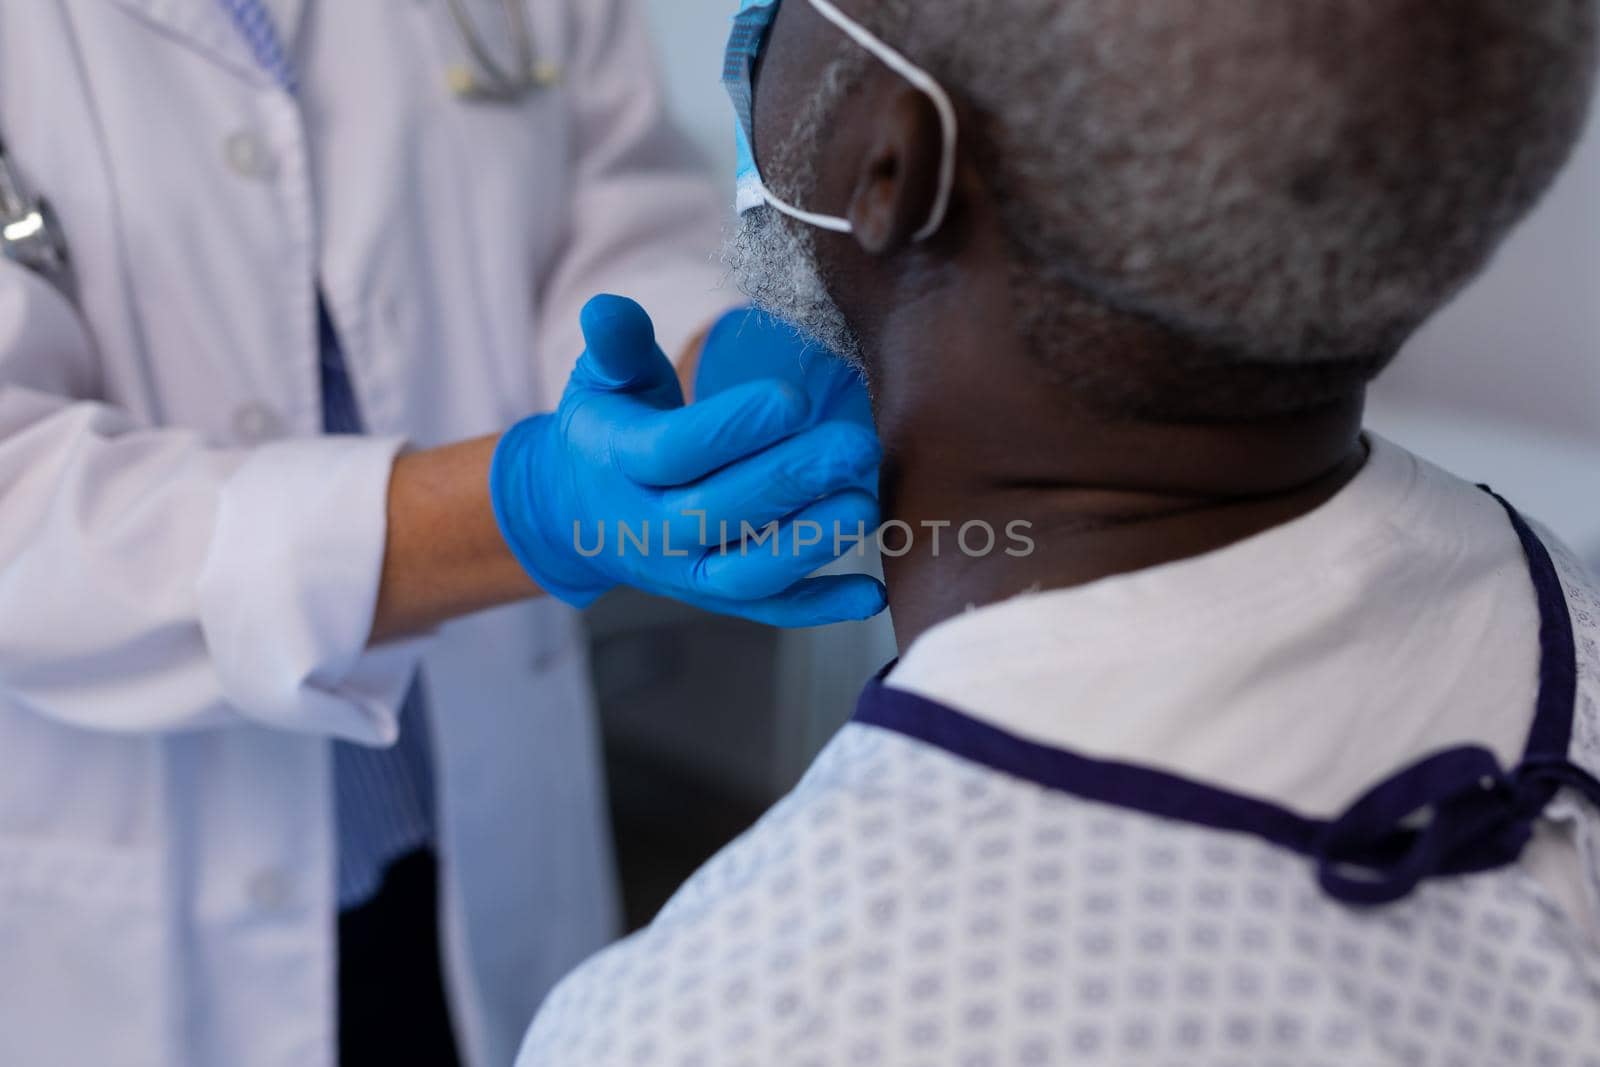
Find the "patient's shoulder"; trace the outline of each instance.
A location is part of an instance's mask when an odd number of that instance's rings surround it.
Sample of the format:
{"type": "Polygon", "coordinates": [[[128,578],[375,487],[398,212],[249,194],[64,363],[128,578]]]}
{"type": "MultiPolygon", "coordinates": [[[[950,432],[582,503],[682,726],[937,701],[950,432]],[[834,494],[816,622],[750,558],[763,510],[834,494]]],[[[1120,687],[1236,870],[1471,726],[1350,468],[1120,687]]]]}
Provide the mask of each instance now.
{"type": "MultiPolygon", "coordinates": [[[[899,1064],[902,1058],[866,1056],[884,1019],[916,1002],[936,1016],[952,978],[944,972],[968,894],[996,891],[982,879],[963,884],[977,863],[1024,855],[1016,783],[895,734],[852,724],[833,740],[796,789],[690,879],[646,929],[597,957],[554,991],[528,1036],[523,1065],[679,1063],[733,1064],[732,1048],[761,1066],[805,1062],[798,1051],[832,1049],[845,1040],[862,1046],[862,1064],[899,1064]]],[[[975,959],[974,968],[999,970],[998,955],[975,959]]],[[[1040,869],[1034,875],[1050,881],[1058,873],[1040,869]]],[[[990,939],[981,922],[973,937],[990,939]]]]}
{"type": "MultiPolygon", "coordinates": [[[[1354,913],[1321,896],[1308,861],[1249,836],[1220,833],[1087,801],[1004,775],[891,732],[854,724],[838,737],[791,795],[692,879],[648,929],[598,957],[555,991],[530,1033],[522,1065],[800,1067],[1129,1062],[1129,1058],[1215,1058],[1250,1064],[1249,1051],[1379,1065],[1404,1060],[1407,1019],[1430,1012],[1439,1027],[1528,1029],[1537,1021],[1504,1019],[1518,982],[1533,981],[1565,1006],[1560,969],[1538,953],[1541,911],[1509,875],[1433,887],[1380,915],[1354,913]],[[1471,1008],[1484,995],[1494,1008],[1471,1008]]],[[[1597,1021],[1566,1007],[1565,1023],[1582,1028],[1597,1021]]]]}
{"type": "MultiPolygon", "coordinates": [[[[648,928],[593,960],[553,992],[529,1036],[522,1065],[755,1064],[889,1064],[958,1062],[953,1051],[1031,1022],[1058,1031],[1079,1010],[1088,1018],[1109,990],[1092,984],[1077,988],[1075,958],[1100,959],[1133,903],[1117,894],[1121,876],[1146,863],[1171,876],[1143,886],[1149,908],[1176,906],[1180,861],[1171,844],[1127,838],[1115,810],[1096,820],[1088,803],[1003,775],[886,730],[852,724],[833,741],[794,792],[690,879],[648,928]]],[[[1154,964],[1177,942],[1173,933],[1143,931],[1154,964]]]]}

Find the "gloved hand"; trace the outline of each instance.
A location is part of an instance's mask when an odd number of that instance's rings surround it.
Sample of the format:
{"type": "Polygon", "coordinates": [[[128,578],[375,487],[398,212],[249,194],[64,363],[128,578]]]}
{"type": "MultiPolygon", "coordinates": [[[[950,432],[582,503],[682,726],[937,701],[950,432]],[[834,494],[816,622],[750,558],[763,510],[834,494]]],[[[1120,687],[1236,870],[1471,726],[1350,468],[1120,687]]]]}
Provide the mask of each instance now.
{"type": "MultiPolygon", "coordinates": [[[[848,421],[875,432],[872,407],[865,381],[856,368],[783,320],[758,309],[749,307],[726,313],[711,330],[704,345],[696,373],[695,396],[698,401],[710,398],[737,386],[760,380],[787,382],[807,396],[811,409],[810,425],[828,421],[848,421]]],[[[876,493],[875,472],[870,489],[876,493]]]]}
{"type": "Polygon", "coordinates": [[[873,531],[878,520],[876,495],[855,488],[880,460],[876,435],[850,422],[816,420],[806,395],[782,382],[757,381],[735,386],[686,407],[673,367],[655,342],[653,326],[641,307],[624,298],[601,296],[586,305],[581,320],[587,346],[555,413],[528,419],[508,432],[497,447],[490,478],[491,497],[501,531],[524,568],[550,594],[581,608],[618,585],[627,585],[713,611],[789,628],[871,618],[886,605],[882,583],[863,575],[806,577],[856,546],[834,539],[873,531]],[[746,525],[757,531],[779,522],[776,540],[739,544],[746,525]]]}

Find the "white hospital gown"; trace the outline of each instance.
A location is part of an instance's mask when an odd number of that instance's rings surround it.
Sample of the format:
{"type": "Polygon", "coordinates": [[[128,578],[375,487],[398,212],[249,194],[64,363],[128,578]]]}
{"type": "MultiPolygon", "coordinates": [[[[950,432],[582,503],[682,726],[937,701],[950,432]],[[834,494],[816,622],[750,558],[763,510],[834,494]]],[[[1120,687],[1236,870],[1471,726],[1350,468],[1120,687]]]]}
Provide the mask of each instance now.
{"type": "MultiPolygon", "coordinates": [[[[795,791],[689,881],[647,930],[595,958],[554,991],[529,1033],[519,1067],[1089,1067],[1093,1065],[1600,1067],[1600,954],[1581,921],[1523,861],[1482,873],[1429,879],[1396,904],[1368,909],[1338,902],[1319,888],[1314,860],[1245,830],[1221,830],[1074,795],[890,729],[857,721],[835,738],[795,791]]],[[[1600,599],[1565,550],[1551,546],[1575,629],[1579,680],[1569,757],[1590,772],[1600,772],[1600,599]]],[[[1545,813],[1574,830],[1577,875],[1591,902],[1600,898],[1600,813],[1575,789],[1558,794],[1545,813]]]]}

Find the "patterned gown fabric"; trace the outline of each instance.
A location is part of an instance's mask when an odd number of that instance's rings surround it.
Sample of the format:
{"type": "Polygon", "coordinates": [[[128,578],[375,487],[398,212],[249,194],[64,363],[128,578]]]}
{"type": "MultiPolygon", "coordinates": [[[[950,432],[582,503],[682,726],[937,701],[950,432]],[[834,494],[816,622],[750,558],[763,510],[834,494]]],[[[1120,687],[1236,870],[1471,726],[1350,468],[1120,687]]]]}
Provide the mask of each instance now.
{"type": "MultiPolygon", "coordinates": [[[[689,881],[648,930],[599,956],[556,989],[529,1034],[520,1067],[1077,1067],[1149,1065],[1240,1067],[1600,1067],[1600,951],[1520,862],[1475,874],[1429,879],[1395,904],[1368,908],[1339,903],[1319,887],[1314,860],[1264,839],[1089,800],[1012,775],[895,731],[857,721],[835,738],[793,794],[689,881]]],[[[1570,554],[1551,546],[1575,636],[1578,681],[1569,752],[1576,775],[1600,773],[1600,598],[1570,554]]],[[[1600,811],[1577,789],[1558,792],[1543,817],[1577,835],[1592,903],[1600,903],[1600,811]]]]}

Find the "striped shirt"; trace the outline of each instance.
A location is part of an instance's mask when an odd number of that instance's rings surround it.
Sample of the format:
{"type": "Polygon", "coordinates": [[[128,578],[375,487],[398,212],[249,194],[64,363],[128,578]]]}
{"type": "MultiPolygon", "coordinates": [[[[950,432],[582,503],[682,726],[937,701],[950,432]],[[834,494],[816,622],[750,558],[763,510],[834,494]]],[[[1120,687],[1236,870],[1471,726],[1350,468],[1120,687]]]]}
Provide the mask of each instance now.
{"type": "MultiPolygon", "coordinates": [[[[428,846],[433,841],[434,811],[432,763],[424,692],[420,678],[414,682],[401,710],[399,743],[391,749],[379,750],[341,741],[334,744],[335,787],[338,824],[339,883],[338,893],[341,910],[357,906],[376,893],[388,865],[405,854],[428,846]]],[[[320,364],[325,432],[332,434],[361,433],[361,421],[357,402],[335,329],[323,302],[319,299],[320,364]]]]}

